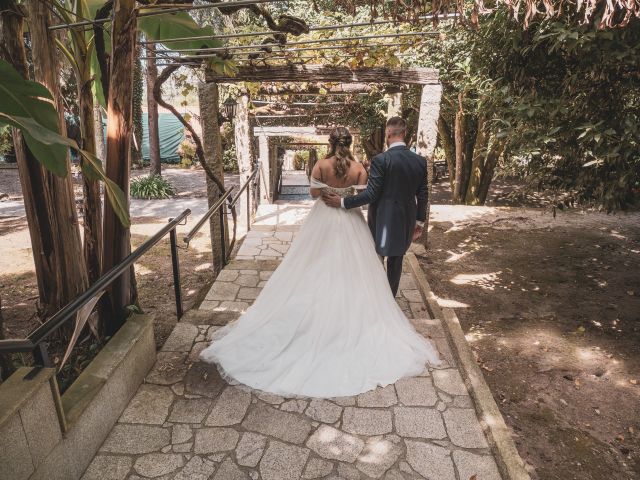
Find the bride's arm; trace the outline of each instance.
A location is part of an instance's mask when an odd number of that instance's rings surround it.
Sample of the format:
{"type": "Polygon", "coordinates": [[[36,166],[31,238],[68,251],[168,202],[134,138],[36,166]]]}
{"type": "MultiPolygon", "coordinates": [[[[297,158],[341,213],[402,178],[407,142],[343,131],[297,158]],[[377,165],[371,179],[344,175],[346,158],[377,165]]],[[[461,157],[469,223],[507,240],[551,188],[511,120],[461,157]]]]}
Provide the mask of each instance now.
{"type": "MultiPolygon", "coordinates": [[[[322,181],[322,174],[319,163],[318,161],[313,167],[311,177],[316,179],[322,181]]],[[[318,188],[310,188],[310,194],[314,199],[318,198],[321,194],[322,193],[322,189],[318,188]]]]}
{"type": "Polygon", "coordinates": [[[353,186],[357,191],[361,191],[366,189],[368,180],[368,173],[363,164],[361,170],[358,175],[357,184],[353,186]]]}

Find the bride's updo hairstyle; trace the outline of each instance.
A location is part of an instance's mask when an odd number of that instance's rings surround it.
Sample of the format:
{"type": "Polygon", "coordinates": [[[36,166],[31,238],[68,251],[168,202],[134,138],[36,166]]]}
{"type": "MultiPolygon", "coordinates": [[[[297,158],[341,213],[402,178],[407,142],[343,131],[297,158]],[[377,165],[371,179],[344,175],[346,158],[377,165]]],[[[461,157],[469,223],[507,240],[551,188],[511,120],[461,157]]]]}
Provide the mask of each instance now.
{"type": "Polygon", "coordinates": [[[347,174],[349,170],[350,162],[355,160],[350,149],[352,142],[352,137],[348,129],[344,127],[336,127],[331,133],[329,137],[330,149],[325,158],[336,157],[335,173],[338,178],[344,178],[347,174]]]}

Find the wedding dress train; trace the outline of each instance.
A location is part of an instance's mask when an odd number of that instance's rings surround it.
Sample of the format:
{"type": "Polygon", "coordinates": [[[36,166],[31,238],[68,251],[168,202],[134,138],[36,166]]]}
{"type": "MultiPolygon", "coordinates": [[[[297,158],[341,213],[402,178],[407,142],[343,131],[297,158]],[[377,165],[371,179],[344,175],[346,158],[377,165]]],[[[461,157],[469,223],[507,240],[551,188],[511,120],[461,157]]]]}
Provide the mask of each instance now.
{"type": "MultiPolygon", "coordinates": [[[[435,364],[439,363],[437,351],[431,343],[415,331],[393,298],[383,266],[375,250],[373,239],[360,209],[347,210],[328,207],[322,200],[316,201],[285,257],[251,307],[235,322],[218,331],[210,346],[200,353],[202,361],[217,364],[222,376],[256,389],[285,396],[303,396],[323,398],[354,395],[393,383],[403,377],[417,375],[423,371],[427,362],[435,364]]],[[[324,186],[343,196],[350,194],[354,189],[335,189],[317,182],[311,186],[324,186]]]]}

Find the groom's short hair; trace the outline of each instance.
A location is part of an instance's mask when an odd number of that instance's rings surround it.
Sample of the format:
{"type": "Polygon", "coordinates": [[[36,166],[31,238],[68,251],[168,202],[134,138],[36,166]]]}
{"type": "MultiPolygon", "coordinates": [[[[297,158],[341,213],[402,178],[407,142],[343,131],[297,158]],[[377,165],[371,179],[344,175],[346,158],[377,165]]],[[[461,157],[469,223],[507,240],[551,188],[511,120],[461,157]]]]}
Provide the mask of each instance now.
{"type": "Polygon", "coordinates": [[[387,121],[386,126],[387,134],[394,135],[405,135],[407,128],[407,124],[405,120],[400,117],[396,116],[391,118],[387,121]]]}

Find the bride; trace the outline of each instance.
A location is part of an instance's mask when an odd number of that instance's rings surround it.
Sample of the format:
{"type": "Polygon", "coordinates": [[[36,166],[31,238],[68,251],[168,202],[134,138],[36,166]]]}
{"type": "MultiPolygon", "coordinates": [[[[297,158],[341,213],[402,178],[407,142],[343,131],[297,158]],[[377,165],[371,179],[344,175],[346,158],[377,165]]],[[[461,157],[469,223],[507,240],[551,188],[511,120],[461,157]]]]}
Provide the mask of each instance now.
{"type": "MultiPolygon", "coordinates": [[[[399,378],[421,374],[428,362],[435,365],[439,362],[436,350],[431,343],[415,331],[397,304],[391,292],[383,266],[376,252],[372,236],[359,208],[350,210],[332,208],[317,200],[285,257],[254,303],[239,320],[221,329],[212,342],[200,355],[203,361],[216,364],[224,377],[256,389],[284,396],[303,396],[324,398],[354,395],[396,382],[399,378]]],[[[311,195],[317,199],[325,189],[343,197],[354,194],[357,186],[367,184],[367,172],[361,164],[355,161],[350,149],[352,138],[347,128],[338,127],[329,135],[330,151],[312,170],[311,195]]]]}

